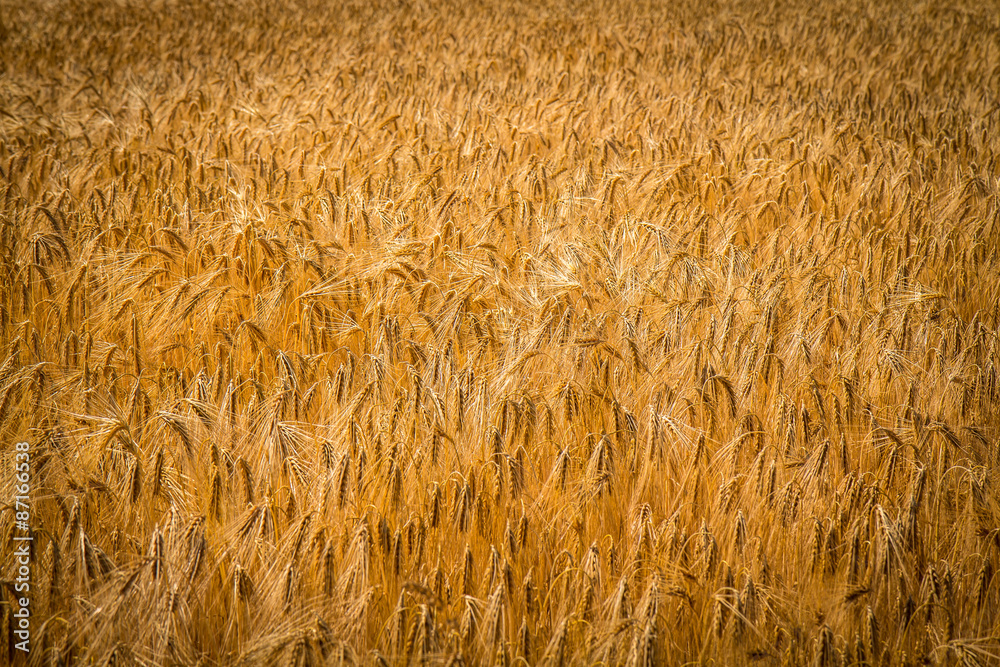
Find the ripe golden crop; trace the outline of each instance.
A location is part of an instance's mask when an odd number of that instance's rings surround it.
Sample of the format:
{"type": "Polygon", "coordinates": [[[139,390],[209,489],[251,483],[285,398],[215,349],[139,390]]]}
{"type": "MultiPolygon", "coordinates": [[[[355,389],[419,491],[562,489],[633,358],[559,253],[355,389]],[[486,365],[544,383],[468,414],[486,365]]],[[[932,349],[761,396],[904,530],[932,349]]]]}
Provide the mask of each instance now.
{"type": "MultiPolygon", "coordinates": [[[[0,426],[5,504],[12,495],[13,442],[30,441],[33,464],[32,664],[53,664],[759,664],[989,664],[1000,661],[1000,459],[1000,104],[1000,6],[995,2],[562,2],[101,1],[0,3],[0,426]]],[[[12,512],[0,512],[5,554],[16,528],[12,512]]],[[[7,631],[0,633],[0,659],[19,656],[7,631]]],[[[3,589],[5,629],[13,627],[13,592],[3,589]]],[[[0,579],[13,580],[16,563],[3,559],[0,579]]]]}

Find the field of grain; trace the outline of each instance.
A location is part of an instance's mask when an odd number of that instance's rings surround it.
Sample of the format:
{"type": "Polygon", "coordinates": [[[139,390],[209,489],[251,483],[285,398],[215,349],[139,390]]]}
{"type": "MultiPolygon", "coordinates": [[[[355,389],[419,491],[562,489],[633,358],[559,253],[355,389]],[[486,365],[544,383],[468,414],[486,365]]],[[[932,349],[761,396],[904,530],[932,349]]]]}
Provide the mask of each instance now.
{"type": "Polygon", "coordinates": [[[425,664],[986,665],[1000,661],[1000,97],[1000,6],[995,2],[777,2],[424,2],[3,0],[0,4],[0,389],[2,590],[0,662],[19,656],[39,665],[425,664]],[[33,548],[30,655],[15,650],[14,447],[17,440],[31,443],[33,548]]]}

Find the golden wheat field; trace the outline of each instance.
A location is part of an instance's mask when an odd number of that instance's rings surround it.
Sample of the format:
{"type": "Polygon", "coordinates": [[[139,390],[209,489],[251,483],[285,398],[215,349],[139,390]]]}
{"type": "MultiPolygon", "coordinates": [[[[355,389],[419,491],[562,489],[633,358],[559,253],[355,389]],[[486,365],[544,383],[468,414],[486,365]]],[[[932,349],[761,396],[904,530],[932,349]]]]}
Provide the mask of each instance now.
{"type": "Polygon", "coordinates": [[[0,659],[43,665],[584,665],[984,665],[1000,663],[1000,12],[997,2],[730,1],[421,2],[4,0],[0,5],[0,389],[2,589],[0,659]],[[29,521],[19,519],[17,464],[30,457],[29,521]],[[18,565],[25,523],[30,523],[30,579],[18,565]]]}

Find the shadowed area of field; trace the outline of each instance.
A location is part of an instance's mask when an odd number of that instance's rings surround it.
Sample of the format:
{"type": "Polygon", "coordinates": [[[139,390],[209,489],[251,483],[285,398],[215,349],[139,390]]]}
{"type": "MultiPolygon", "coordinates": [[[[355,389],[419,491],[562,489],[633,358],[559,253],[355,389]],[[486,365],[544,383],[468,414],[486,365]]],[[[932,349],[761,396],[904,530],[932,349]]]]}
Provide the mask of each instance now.
{"type": "MultiPolygon", "coordinates": [[[[0,0],[0,427],[3,503],[14,497],[14,442],[31,442],[34,555],[30,596],[32,664],[513,664],[910,665],[994,664],[1000,657],[1000,500],[1000,386],[1000,6],[995,2],[543,2],[43,2],[0,0]]],[[[14,591],[2,588],[0,658],[13,658],[14,591]]],[[[12,553],[15,513],[1,511],[3,554],[12,553]]],[[[0,579],[13,582],[18,564],[4,555],[0,579]]]]}

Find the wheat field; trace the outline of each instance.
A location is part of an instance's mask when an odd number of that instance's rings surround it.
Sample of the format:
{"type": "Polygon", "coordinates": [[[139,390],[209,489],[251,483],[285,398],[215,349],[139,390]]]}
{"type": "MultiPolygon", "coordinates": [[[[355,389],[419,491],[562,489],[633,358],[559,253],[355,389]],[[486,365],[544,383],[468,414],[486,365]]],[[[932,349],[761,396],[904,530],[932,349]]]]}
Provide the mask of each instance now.
{"type": "Polygon", "coordinates": [[[3,0],[0,4],[0,436],[3,446],[1,659],[41,665],[474,665],[983,665],[1000,663],[1000,100],[1000,6],[995,2],[695,2],[424,2],[3,0]],[[32,447],[31,654],[15,649],[14,448],[22,438],[32,447]]]}

